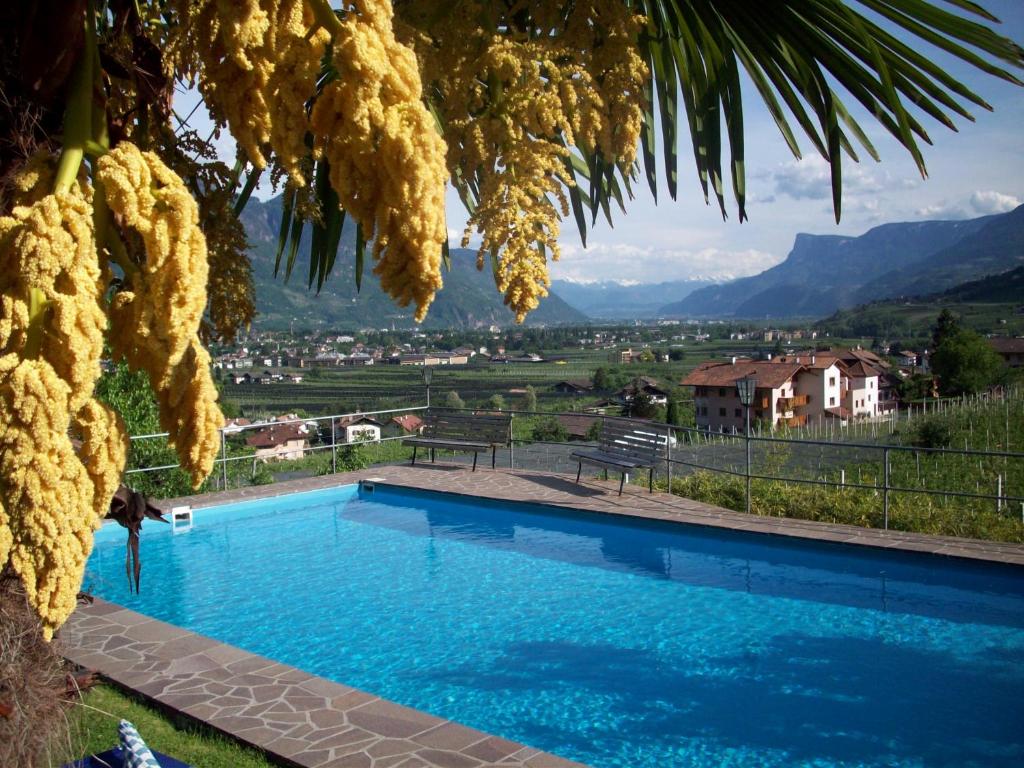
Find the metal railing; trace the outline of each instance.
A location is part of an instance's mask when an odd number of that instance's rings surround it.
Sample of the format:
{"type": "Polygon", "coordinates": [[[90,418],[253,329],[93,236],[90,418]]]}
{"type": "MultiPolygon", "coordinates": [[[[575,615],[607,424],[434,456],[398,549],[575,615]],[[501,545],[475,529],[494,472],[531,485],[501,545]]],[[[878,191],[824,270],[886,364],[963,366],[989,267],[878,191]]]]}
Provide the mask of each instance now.
{"type": "MultiPolygon", "coordinates": [[[[594,413],[558,413],[503,408],[513,419],[508,447],[498,453],[500,465],[513,469],[570,471],[576,467],[569,454],[582,445],[580,441],[535,440],[530,436],[517,435],[517,420],[564,417],[624,420],[651,434],[663,436],[663,455],[657,468],[657,478],[671,491],[674,477],[704,471],[739,478],[873,492],[879,494],[882,527],[889,529],[891,494],[911,494],[990,501],[996,511],[1005,513],[1019,503],[1024,525],[1024,489],[1009,489],[1007,479],[1011,474],[1018,480],[1024,473],[1024,452],[920,447],[900,444],[799,439],[752,433],[748,435],[713,432],[647,420],[594,413]],[[979,462],[978,478],[984,473],[981,464],[1001,462],[1007,469],[997,475],[995,491],[982,490],[979,482],[974,492],[961,487],[928,487],[898,482],[892,471],[893,457],[912,457],[920,481],[922,456],[928,463],[948,459],[967,471],[969,463],[979,462]],[[772,472],[763,467],[775,463],[772,472]],[[1009,471],[1011,461],[1017,469],[1009,471]]],[[[355,412],[229,427],[221,431],[220,488],[228,488],[228,463],[255,460],[253,455],[228,456],[227,444],[229,435],[281,425],[329,421],[331,428],[330,442],[305,448],[302,455],[331,450],[331,472],[337,472],[339,447],[357,445],[364,446],[403,439],[406,435],[383,436],[372,443],[338,443],[335,425],[340,418],[385,416],[423,412],[427,405],[393,409],[355,412]]],[[[175,464],[129,469],[126,474],[165,471],[179,467],[175,464]]],[[[166,433],[132,436],[133,441],[166,438],[166,433]]],[[[469,459],[455,452],[450,459],[458,463],[469,459]]],[[[492,410],[485,407],[440,410],[481,411],[492,410]]],[[[957,480],[955,467],[951,479],[957,480]]]]}
{"type": "MultiPolygon", "coordinates": [[[[321,441],[325,435],[321,433],[319,422],[329,421],[330,427],[330,444],[323,442],[302,448],[303,457],[308,454],[313,456],[319,451],[331,451],[332,472],[337,472],[338,449],[350,446],[363,445],[363,441],[338,443],[337,424],[340,419],[366,417],[385,416],[414,413],[427,410],[427,406],[414,406],[406,408],[351,412],[326,416],[285,419],[248,424],[227,426],[220,429],[220,457],[213,462],[215,468],[211,475],[217,474],[217,465],[220,464],[221,491],[228,488],[228,463],[238,461],[257,461],[261,459],[252,454],[228,456],[228,437],[250,431],[260,431],[273,427],[317,423],[317,436],[321,441]]],[[[126,470],[125,475],[174,470],[180,468],[180,462],[146,467],[138,467],[126,470]]],[[[129,437],[131,442],[156,439],[168,439],[169,433],[164,432],[129,437]]],[[[382,436],[373,443],[383,443],[403,439],[406,435],[382,436]]]]}

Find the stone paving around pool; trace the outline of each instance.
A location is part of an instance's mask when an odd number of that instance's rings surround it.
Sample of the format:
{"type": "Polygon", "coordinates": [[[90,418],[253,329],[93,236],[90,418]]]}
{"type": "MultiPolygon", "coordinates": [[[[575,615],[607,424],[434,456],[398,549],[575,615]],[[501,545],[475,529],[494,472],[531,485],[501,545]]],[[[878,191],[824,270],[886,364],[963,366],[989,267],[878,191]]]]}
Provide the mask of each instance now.
{"type": "MultiPolygon", "coordinates": [[[[199,721],[261,750],[281,765],[309,768],[467,768],[502,766],[509,768],[567,768],[578,764],[426,714],[241,650],[101,600],[80,607],[59,634],[63,654],[73,662],[97,671],[123,688],[134,691],[164,710],[199,721]]],[[[459,465],[392,466],[184,498],[159,504],[166,509],[186,503],[198,508],[328,487],[362,481],[496,499],[569,507],[598,513],[634,516],[775,535],[1024,565],[1024,546],[746,515],[681,498],[629,487],[621,497],[616,494],[617,483],[588,480],[578,485],[565,476],[534,472],[481,469],[474,473],[459,465]]]]}

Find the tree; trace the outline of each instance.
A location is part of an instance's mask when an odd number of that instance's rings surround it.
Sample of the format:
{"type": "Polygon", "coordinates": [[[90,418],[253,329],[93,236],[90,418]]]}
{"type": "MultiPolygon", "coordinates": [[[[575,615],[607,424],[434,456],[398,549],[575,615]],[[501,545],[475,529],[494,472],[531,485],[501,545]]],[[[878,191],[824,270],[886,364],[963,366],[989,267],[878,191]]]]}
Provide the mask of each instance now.
{"type": "Polygon", "coordinates": [[[685,359],[685,350],[678,348],[671,348],[668,354],[670,361],[676,362],[681,361],[685,359]]]}
{"type": "Polygon", "coordinates": [[[562,424],[554,417],[546,417],[535,424],[532,431],[533,440],[540,442],[548,442],[559,443],[568,441],[568,433],[562,424]]]}
{"type": "Polygon", "coordinates": [[[630,405],[630,415],[639,418],[654,418],[658,412],[658,408],[649,394],[642,392],[637,392],[632,398],[630,405]]]}
{"type": "MultiPolygon", "coordinates": [[[[246,3],[210,2],[38,3],[16,0],[0,7],[3,95],[0,111],[0,215],[15,214],[4,231],[5,264],[19,265],[4,275],[5,326],[0,345],[10,364],[1,383],[0,483],[7,491],[9,530],[34,556],[18,559],[29,600],[47,638],[72,611],[85,556],[64,557],[63,541],[89,541],[92,520],[104,510],[123,468],[125,447],[99,462],[96,434],[120,433],[116,414],[94,398],[105,343],[134,370],[145,371],[183,467],[198,486],[213,466],[220,422],[204,341],[231,337],[253,318],[251,266],[238,216],[262,176],[287,181],[277,256],[287,278],[301,237],[310,241],[309,284],[320,289],[342,249],[342,225],[358,227],[355,281],[370,262],[384,290],[422,320],[442,281],[446,182],[455,184],[511,309],[520,321],[548,291],[547,256],[557,257],[561,210],[572,208],[581,236],[586,234],[582,207],[608,212],[638,170],[656,191],[659,161],[664,165],[670,197],[677,197],[678,123],[686,125],[703,193],[726,211],[723,176],[730,176],[739,220],[746,218],[742,83],[751,82],[795,155],[799,130],[831,167],[833,209],[840,218],[842,154],[878,156],[844,97],[848,94],[906,149],[924,174],[922,114],[948,125],[984,100],[937,68],[915,45],[924,39],[988,73],[1017,83],[1006,69],[1024,63],[1023,49],[961,14],[994,20],[974,3],[957,2],[956,13],[925,0],[874,0],[867,6],[885,16],[885,28],[841,0],[776,2],[768,14],[732,0],[638,4],[624,2],[487,4],[487,13],[446,13],[449,3],[358,0],[336,11],[327,0],[265,0],[253,14],[246,3]],[[233,169],[218,160],[214,146],[171,113],[175,87],[194,80],[214,120],[236,140],[239,161],[233,169]],[[27,388],[40,384],[50,421],[34,424],[27,388]],[[49,481],[67,504],[57,511],[35,492],[49,481]],[[68,268],[55,268],[57,253],[69,256],[68,268]],[[353,120],[351,103],[369,106],[353,120]]],[[[12,733],[61,731],[14,717],[0,720],[12,733]]],[[[33,765],[35,756],[0,752],[0,765],[33,765]]]]}
{"type": "Polygon", "coordinates": [[[680,409],[678,401],[673,398],[668,401],[666,413],[666,423],[674,425],[681,425],[681,418],[680,409]]]}
{"type": "Polygon", "coordinates": [[[458,393],[457,391],[452,390],[447,393],[445,400],[445,407],[449,408],[458,409],[465,408],[465,403],[458,393]]]}
{"type": "Polygon", "coordinates": [[[538,405],[536,389],[531,385],[527,385],[525,388],[525,392],[523,398],[522,408],[524,411],[533,412],[537,411],[538,405]]]}
{"type": "Polygon", "coordinates": [[[955,336],[960,329],[959,320],[948,308],[943,308],[937,318],[936,323],[933,327],[932,340],[932,349],[935,350],[945,341],[955,336]]]}
{"type": "Polygon", "coordinates": [[[974,332],[966,329],[959,329],[946,336],[932,353],[930,360],[932,369],[938,378],[941,394],[954,396],[977,393],[997,383],[1003,373],[1003,360],[985,339],[974,332]]]}
{"type": "Polygon", "coordinates": [[[608,391],[611,387],[609,373],[607,368],[603,366],[599,366],[594,372],[592,376],[592,382],[595,389],[599,391],[608,391]]]}
{"type": "Polygon", "coordinates": [[[500,411],[505,409],[505,402],[504,398],[501,394],[495,393],[487,400],[487,407],[491,409],[500,411]]]}

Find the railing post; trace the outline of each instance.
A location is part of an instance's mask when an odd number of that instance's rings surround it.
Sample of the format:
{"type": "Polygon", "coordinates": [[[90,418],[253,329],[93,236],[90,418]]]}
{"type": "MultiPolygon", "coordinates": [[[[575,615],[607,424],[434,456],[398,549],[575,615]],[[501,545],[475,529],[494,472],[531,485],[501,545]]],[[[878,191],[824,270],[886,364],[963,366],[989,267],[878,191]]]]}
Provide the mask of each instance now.
{"type": "Polygon", "coordinates": [[[510,412],[509,429],[509,466],[510,470],[514,470],[514,432],[512,423],[516,414],[510,412]]]}
{"type": "Polygon", "coordinates": [[[890,476],[889,448],[885,447],[883,450],[884,470],[883,497],[884,528],[887,531],[889,527],[889,498],[890,476]]]}
{"type": "Polygon", "coordinates": [[[221,459],[222,463],[222,475],[223,491],[228,489],[227,458],[226,447],[226,436],[223,427],[220,431],[221,435],[221,451],[222,455],[221,459]]]}
{"type": "Polygon", "coordinates": [[[745,419],[746,477],[745,481],[746,489],[746,514],[751,514],[751,452],[750,429],[750,406],[745,406],[745,419]]]}
{"type": "Polygon", "coordinates": [[[670,495],[672,492],[672,478],[671,455],[671,451],[673,431],[670,425],[666,429],[666,473],[667,491],[670,495]]]}
{"type": "Polygon", "coordinates": [[[336,420],[332,415],[331,420],[332,448],[332,473],[337,473],[337,461],[336,430],[336,420]]]}

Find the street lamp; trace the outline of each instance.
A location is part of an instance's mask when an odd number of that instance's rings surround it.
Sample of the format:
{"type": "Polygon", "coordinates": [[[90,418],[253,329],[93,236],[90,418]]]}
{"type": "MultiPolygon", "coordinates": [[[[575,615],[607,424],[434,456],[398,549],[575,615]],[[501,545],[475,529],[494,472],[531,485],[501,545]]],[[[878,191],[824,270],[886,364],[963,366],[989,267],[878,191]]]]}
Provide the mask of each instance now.
{"type": "Polygon", "coordinates": [[[421,371],[423,380],[426,390],[426,405],[429,410],[430,404],[430,388],[432,377],[432,368],[425,364],[421,371]]]}
{"type": "Polygon", "coordinates": [[[757,379],[753,375],[749,375],[736,381],[736,385],[739,398],[745,410],[745,430],[746,456],[746,511],[749,515],[751,509],[751,459],[750,436],[750,408],[753,403],[756,391],[757,379]]]}

